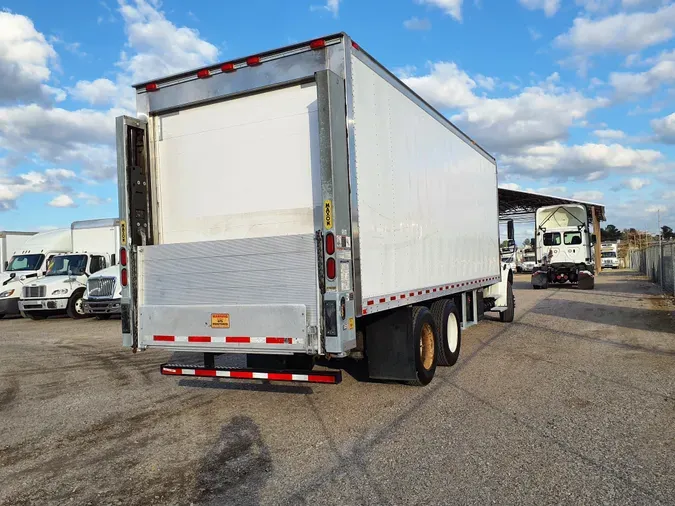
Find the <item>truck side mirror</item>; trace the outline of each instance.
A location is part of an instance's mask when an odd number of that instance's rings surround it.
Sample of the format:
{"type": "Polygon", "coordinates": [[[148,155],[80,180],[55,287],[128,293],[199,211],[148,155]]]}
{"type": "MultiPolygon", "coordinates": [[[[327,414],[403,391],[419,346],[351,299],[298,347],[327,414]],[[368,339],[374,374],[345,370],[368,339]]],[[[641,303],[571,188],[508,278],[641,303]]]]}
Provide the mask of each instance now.
{"type": "Polygon", "coordinates": [[[510,240],[514,240],[515,236],[514,229],[514,224],[513,220],[508,220],[507,223],[507,238],[510,240]]]}
{"type": "Polygon", "coordinates": [[[591,236],[591,245],[595,245],[595,244],[597,240],[596,236],[597,235],[593,234],[591,236]]]}

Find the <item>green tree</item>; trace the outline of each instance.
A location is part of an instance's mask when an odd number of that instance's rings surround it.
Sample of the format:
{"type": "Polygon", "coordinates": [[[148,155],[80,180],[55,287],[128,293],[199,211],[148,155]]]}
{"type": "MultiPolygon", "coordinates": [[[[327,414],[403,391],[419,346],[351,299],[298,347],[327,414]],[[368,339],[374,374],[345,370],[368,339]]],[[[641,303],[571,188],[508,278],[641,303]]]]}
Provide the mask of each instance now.
{"type": "Polygon", "coordinates": [[[663,239],[667,240],[671,239],[675,239],[675,233],[674,233],[672,228],[665,225],[661,227],[661,234],[663,239]]]}
{"type": "Polygon", "coordinates": [[[526,238],[523,242],[523,247],[529,247],[531,244],[531,240],[528,238],[526,238]]]}

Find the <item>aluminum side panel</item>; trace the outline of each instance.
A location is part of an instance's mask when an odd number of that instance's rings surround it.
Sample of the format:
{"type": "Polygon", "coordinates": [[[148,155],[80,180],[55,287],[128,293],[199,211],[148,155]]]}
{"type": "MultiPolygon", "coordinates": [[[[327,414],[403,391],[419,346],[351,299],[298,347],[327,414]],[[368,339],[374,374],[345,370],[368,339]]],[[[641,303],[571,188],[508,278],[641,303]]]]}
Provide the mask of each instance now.
{"type": "Polygon", "coordinates": [[[500,276],[496,171],[496,165],[379,75],[359,58],[351,56],[354,134],[354,157],[356,165],[360,257],[361,295],[362,300],[387,294],[400,293],[419,288],[500,276]]]}

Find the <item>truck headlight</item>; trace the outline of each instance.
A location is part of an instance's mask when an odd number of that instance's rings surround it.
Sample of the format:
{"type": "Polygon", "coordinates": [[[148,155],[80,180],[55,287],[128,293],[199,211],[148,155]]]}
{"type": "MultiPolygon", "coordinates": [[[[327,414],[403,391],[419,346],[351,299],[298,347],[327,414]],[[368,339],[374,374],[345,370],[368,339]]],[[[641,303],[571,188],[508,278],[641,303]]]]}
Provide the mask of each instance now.
{"type": "Polygon", "coordinates": [[[16,291],[13,289],[9,290],[7,290],[0,293],[0,298],[4,298],[9,297],[16,291]]]}
{"type": "Polygon", "coordinates": [[[56,295],[67,294],[69,290],[67,289],[56,289],[58,290],[54,290],[51,295],[56,295]]]}

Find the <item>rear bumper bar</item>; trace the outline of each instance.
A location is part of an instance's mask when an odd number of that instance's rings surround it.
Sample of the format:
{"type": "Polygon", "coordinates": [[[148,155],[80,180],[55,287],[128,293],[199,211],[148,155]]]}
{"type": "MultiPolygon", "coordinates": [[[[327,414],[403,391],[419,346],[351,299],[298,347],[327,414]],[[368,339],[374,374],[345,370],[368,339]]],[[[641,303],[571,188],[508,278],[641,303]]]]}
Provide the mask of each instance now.
{"type": "Polygon", "coordinates": [[[223,367],[207,368],[202,366],[179,364],[163,364],[159,367],[162,375],[223,378],[249,380],[254,379],[272,381],[337,384],[341,382],[342,376],[340,371],[273,371],[257,370],[244,368],[240,369],[223,367]]]}

